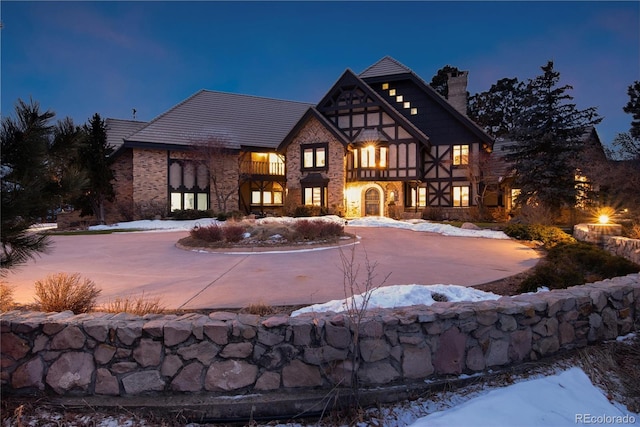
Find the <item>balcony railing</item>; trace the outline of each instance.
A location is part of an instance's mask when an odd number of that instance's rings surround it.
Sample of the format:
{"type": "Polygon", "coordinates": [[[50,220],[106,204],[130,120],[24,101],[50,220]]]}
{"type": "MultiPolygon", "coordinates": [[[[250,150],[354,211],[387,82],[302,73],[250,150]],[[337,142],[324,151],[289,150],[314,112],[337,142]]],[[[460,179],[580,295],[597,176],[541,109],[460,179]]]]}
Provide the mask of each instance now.
{"type": "Polygon", "coordinates": [[[284,163],[278,162],[271,162],[249,161],[241,161],[240,164],[240,173],[244,174],[255,175],[262,175],[285,176],[285,167],[284,163]]]}

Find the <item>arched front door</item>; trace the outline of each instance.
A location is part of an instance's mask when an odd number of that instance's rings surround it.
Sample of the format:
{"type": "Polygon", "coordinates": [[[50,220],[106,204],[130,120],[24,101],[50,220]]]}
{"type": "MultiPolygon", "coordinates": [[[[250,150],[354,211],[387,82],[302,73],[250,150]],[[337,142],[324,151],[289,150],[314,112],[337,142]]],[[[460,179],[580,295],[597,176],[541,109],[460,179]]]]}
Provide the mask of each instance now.
{"type": "Polygon", "coordinates": [[[381,198],[380,191],[376,188],[368,188],[365,193],[365,216],[380,216],[380,196],[381,198]]]}

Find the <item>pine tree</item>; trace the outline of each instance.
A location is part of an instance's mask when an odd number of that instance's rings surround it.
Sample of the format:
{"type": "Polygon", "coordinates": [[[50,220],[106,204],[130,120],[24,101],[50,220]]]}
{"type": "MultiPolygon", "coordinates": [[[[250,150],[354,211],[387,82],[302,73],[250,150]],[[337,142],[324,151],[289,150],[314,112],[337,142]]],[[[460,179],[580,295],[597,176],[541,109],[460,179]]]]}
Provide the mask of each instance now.
{"type": "Polygon", "coordinates": [[[29,227],[43,219],[54,204],[58,193],[56,183],[51,176],[48,161],[48,154],[52,129],[50,122],[55,114],[50,110],[41,113],[39,103],[32,101],[28,104],[19,99],[15,108],[15,118],[5,117],[2,121],[2,128],[0,136],[0,147],[2,154],[0,169],[2,218],[0,266],[4,275],[9,270],[50,249],[50,243],[47,235],[30,232],[29,227]]]}
{"type": "Polygon", "coordinates": [[[457,75],[460,71],[458,68],[450,65],[447,65],[442,68],[438,70],[436,74],[432,79],[429,85],[441,95],[446,98],[448,97],[448,86],[449,74],[457,75]]]}
{"type": "Polygon", "coordinates": [[[82,215],[95,215],[101,224],[105,224],[105,202],[114,200],[115,195],[113,187],[114,174],[111,168],[113,161],[113,148],[107,144],[106,124],[97,112],[83,128],[85,135],[84,140],[79,150],[79,160],[81,168],[86,174],[88,185],[83,195],[78,199],[77,203],[82,215]]]}
{"type": "Polygon", "coordinates": [[[515,123],[517,119],[521,114],[523,110],[522,104],[525,85],[516,78],[504,78],[497,81],[488,91],[479,93],[469,98],[468,112],[468,116],[486,131],[486,132],[495,137],[504,137],[510,133],[514,128],[515,123]]]}
{"type": "Polygon", "coordinates": [[[541,67],[543,74],[529,81],[525,89],[523,101],[524,109],[510,135],[515,144],[511,148],[511,152],[506,156],[506,160],[513,162],[516,170],[515,187],[521,191],[516,203],[538,203],[556,213],[564,206],[574,207],[578,191],[575,180],[575,166],[574,162],[583,146],[586,131],[601,121],[594,107],[579,111],[567,91],[574,89],[569,85],[559,86],[560,73],[555,71],[553,62],[549,61],[546,66],[541,67]]]}

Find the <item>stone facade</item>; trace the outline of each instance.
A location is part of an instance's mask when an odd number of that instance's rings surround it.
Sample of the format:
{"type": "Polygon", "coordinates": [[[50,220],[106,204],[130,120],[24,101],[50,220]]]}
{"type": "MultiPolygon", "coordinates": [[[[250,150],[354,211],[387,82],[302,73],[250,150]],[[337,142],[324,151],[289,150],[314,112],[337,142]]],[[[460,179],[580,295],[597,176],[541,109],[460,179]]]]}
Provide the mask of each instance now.
{"type": "Polygon", "coordinates": [[[277,315],[270,317],[230,313],[137,316],[99,313],[76,315],[70,312],[46,313],[15,311],[0,314],[2,368],[0,382],[4,393],[37,393],[41,394],[126,396],[177,393],[206,393],[211,396],[275,391],[290,392],[347,387],[355,374],[363,388],[418,382],[527,362],[630,333],[640,319],[640,273],[561,290],[506,297],[493,301],[454,303],[440,302],[433,305],[371,310],[361,320],[348,314],[314,313],[296,317],[277,315]]]}
{"type": "Polygon", "coordinates": [[[117,157],[112,167],[114,175],[113,187],[116,197],[113,203],[107,203],[106,210],[107,222],[116,222],[124,220],[131,220],[135,218],[134,212],[133,189],[133,172],[134,168],[133,159],[133,150],[127,149],[117,157]]]}
{"type": "Polygon", "coordinates": [[[168,153],[164,150],[133,149],[132,164],[133,192],[133,203],[137,216],[147,216],[146,213],[156,211],[160,213],[163,209],[166,215],[168,203],[168,153]]]}
{"type": "Polygon", "coordinates": [[[287,209],[290,213],[298,206],[302,205],[302,190],[300,181],[310,173],[301,171],[302,160],[301,155],[301,144],[328,143],[328,153],[326,159],[328,166],[327,170],[321,172],[323,176],[329,179],[328,188],[328,199],[326,204],[330,214],[344,214],[344,196],[346,163],[345,148],[316,118],[312,116],[293,139],[292,143],[287,147],[285,155],[287,163],[286,173],[288,194],[287,195],[287,209]]]}

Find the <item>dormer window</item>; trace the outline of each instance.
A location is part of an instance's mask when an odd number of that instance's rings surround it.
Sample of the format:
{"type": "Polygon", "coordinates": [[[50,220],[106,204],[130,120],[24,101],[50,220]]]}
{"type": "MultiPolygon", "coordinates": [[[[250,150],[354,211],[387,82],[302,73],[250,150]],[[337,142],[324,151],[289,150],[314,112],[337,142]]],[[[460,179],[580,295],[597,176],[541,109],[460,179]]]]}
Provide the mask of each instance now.
{"type": "Polygon", "coordinates": [[[387,138],[376,129],[364,129],[357,137],[353,146],[353,164],[354,168],[373,169],[386,169],[388,166],[388,155],[389,151],[387,138]]]}

